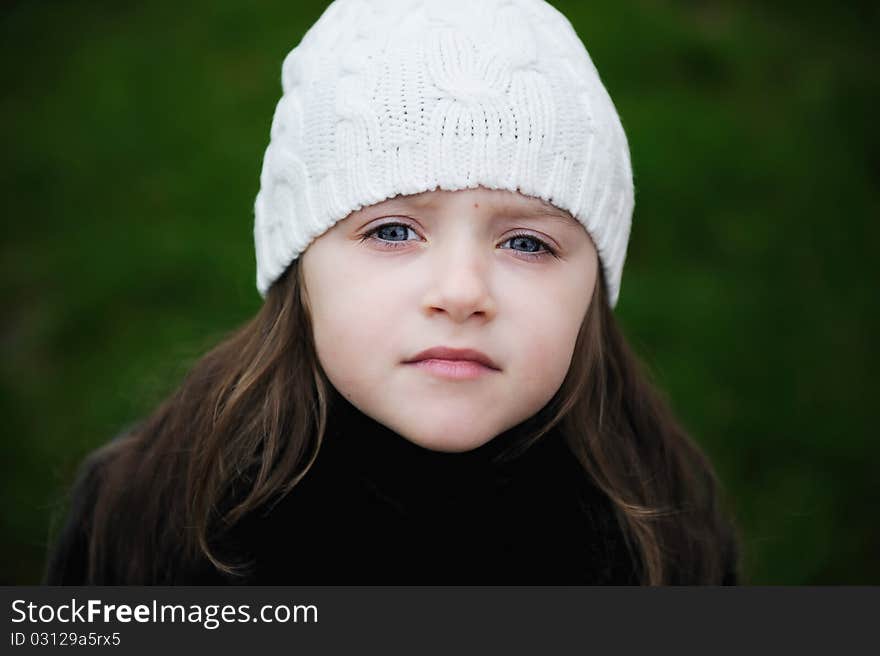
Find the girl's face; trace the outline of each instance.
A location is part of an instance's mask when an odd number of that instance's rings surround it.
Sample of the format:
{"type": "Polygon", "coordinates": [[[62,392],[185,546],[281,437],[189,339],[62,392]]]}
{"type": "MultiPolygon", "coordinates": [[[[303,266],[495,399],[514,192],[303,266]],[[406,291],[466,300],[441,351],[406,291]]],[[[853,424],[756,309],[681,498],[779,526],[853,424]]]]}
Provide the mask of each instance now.
{"type": "Polygon", "coordinates": [[[587,231],[574,218],[542,201],[515,192],[478,188],[451,192],[439,190],[395,198],[355,211],[312,242],[301,257],[319,361],[332,384],[359,410],[414,443],[432,450],[454,452],[472,450],[540,411],[561,386],[570,365],[576,339],[597,280],[598,256],[587,231]],[[466,367],[436,361],[434,367],[406,362],[427,348],[475,349],[487,355],[497,368],[468,373],[466,367]]]}

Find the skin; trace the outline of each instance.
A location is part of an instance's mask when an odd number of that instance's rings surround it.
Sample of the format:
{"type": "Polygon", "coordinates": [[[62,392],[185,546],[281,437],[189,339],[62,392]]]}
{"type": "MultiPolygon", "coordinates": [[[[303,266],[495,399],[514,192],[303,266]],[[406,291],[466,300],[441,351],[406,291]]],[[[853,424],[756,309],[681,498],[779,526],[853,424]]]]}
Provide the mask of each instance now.
{"type": "Polygon", "coordinates": [[[459,452],[475,449],[541,410],[561,386],[570,364],[578,332],[586,314],[598,272],[597,250],[584,227],[568,214],[539,199],[511,191],[479,188],[455,191],[438,190],[393,198],[353,212],[311,243],[301,257],[318,358],[331,383],[359,410],[417,445],[434,451],[459,452]],[[441,346],[472,348],[485,352],[501,369],[472,380],[446,379],[404,362],[426,348],[441,346]],[[545,215],[548,209],[561,215],[555,219],[545,215]]]}

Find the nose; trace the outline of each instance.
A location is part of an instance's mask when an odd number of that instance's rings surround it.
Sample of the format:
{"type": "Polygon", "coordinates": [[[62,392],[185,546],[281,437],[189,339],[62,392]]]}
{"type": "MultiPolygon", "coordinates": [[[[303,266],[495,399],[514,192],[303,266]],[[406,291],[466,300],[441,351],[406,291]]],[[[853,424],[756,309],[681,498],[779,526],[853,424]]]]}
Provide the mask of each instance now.
{"type": "Polygon", "coordinates": [[[490,254],[481,252],[480,247],[473,244],[463,245],[459,239],[457,244],[449,244],[447,248],[436,247],[435,256],[432,260],[429,286],[424,298],[423,306],[426,313],[433,314],[444,311],[454,321],[458,323],[463,322],[473,315],[482,316],[484,320],[493,317],[496,312],[496,302],[490,285],[490,254]]]}

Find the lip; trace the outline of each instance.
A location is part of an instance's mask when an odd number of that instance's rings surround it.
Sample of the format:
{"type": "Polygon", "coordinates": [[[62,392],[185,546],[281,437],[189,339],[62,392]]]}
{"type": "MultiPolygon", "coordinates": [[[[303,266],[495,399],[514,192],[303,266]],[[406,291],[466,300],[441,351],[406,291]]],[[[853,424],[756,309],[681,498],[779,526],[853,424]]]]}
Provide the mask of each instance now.
{"type": "Polygon", "coordinates": [[[408,363],[415,363],[432,361],[449,362],[464,364],[468,363],[481,365],[481,367],[491,370],[501,370],[488,355],[474,349],[459,349],[443,346],[439,346],[424,350],[405,362],[408,363]]]}
{"type": "Polygon", "coordinates": [[[474,349],[458,349],[442,346],[438,346],[423,351],[404,363],[417,367],[440,377],[457,380],[472,380],[501,370],[488,355],[474,349]]]}
{"type": "Polygon", "coordinates": [[[434,359],[427,359],[409,363],[406,363],[412,366],[417,367],[444,378],[459,380],[469,380],[478,378],[497,371],[480,363],[472,360],[456,360],[434,359]]]}

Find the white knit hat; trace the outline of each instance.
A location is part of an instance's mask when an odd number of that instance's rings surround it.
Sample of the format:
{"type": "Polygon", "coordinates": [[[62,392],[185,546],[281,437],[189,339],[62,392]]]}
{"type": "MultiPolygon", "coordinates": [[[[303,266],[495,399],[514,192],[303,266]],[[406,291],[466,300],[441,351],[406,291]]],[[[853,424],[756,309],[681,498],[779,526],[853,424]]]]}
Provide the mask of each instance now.
{"type": "Polygon", "coordinates": [[[314,239],[352,212],[400,194],[482,187],[516,191],[545,200],[573,215],[593,237],[606,278],[610,307],[616,306],[634,206],[634,192],[628,144],[619,117],[582,42],[567,19],[544,0],[334,0],[282,62],[282,96],[275,110],[255,204],[255,238],[258,290],[264,298],[269,287],[314,239]]]}

